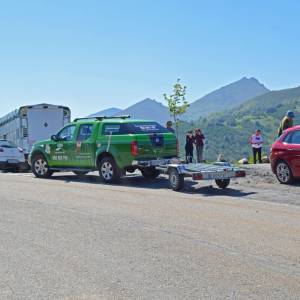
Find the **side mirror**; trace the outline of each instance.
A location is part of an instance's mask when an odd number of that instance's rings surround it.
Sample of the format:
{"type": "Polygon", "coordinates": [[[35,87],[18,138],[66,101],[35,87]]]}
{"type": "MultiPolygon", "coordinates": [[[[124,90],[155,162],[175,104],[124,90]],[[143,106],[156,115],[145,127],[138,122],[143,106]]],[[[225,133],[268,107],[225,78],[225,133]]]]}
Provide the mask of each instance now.
{"type": "Polygon", "coordinates": [[[56,135],[52,135],[51,138],[51,140],[56,141],[58,141],[58,139],[56,135]]]}

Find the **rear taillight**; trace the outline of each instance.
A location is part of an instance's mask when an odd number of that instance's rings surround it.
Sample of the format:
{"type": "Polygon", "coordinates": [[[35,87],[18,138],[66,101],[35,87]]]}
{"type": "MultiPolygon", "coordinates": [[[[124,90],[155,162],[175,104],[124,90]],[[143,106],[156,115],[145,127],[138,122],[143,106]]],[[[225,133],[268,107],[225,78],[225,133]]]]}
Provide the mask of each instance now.
{"type": "Polygon", "coordinates": [[[196,174],[193,174],[192,179],[195,180],[203,180],[203,175],[200,173],[196,174]]]}
{"type": "Polygon", "coordinates": [[[138,154],[138,145],[137,141],[133,141],[131,144],[131,153],[133,156],[137,156],[138,154]]]}
{"type": "Polygon", "coordinates": [[[2,148],[0,148],[0,152],[4,152],[4,149],[2,148]]]}
{"type": "Polygon", "coordinates": [[[238,171],[236,173],[236,177],[246,177],[246,172],[243,170],[238,171]]]}

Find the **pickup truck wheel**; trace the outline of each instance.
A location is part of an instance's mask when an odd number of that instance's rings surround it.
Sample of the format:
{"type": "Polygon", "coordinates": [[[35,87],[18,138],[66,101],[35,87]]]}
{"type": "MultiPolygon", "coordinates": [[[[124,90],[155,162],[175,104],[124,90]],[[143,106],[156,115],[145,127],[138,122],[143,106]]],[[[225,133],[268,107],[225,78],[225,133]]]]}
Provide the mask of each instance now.
{"type": "Polygon", "coordinates": [[[82,177],[88,174],[90,172],[84,171],[73,171],[73,173],[79,177],[82,177]]]}
{"type": "Polygon", "coordinates": [[[36,177],[41,178],[50,178],[53,173],[54,172],[49,169],[48,163],[44,156],[42,155],[37,155],[33,158],[32,163],[32,171],[36,177]]]}
{"type": "Polygon", "coordinates": [[[294,180],[294,178],[291,170],[288,164],[284,161],[279,161],[276,166],[276,176],[279,182],[283,184],[289,184],[293,182],[294,180]]]}
{"type": "Polygon", "coordinates": [[[153,179],[157,178],[160,174],[160,171],[159,171],[153,167],[149,167],[151,168],[145,168],[141,169],[141,172],[144,178],[149,179],[153,179]]]}
{"type": "Polygon", "coordinates": [[[169,178],[170,186],[174,191],[178,191],[183,189],[184,185],[184,177],[181,173],[180,175],[177,170],[173,168],[169,173],[169,178]]]}
{"type": "Polygon", "coordinates": [[[219,188],[224,189],[228,187],[230,183],[230,179],[219,179],[215,180],[216,183],[219,188]]]}
{"type": "Polygon", "coordinates": [[[113,158],[109,157],[105,157],[100,161],[99,166],[99,173],[102,180],[107,183],[110,183],[119,181],[120,177],[120,171],[113,158]]]}

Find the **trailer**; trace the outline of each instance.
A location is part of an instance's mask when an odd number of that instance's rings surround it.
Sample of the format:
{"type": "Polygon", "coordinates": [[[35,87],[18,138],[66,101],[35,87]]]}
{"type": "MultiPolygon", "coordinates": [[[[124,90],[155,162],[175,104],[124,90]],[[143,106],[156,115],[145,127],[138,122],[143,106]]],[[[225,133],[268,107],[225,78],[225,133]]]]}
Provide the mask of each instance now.
{"type": "Polygon", "coordinates": [[[185,177],[190,177],[194,180],[214,180],[218,187],[224,189],[228,187],[231,179],[245,177],[246,175],[245,170],[239,168],[234,166],[229,163],[225,162],[216,162],[212,164],[202,163],[192,163],[188,164],[182,163],[178,162],[173,162],[156,166],[156,169],[165,174],[169,175],[170,187],[175,191],[181,191],[184,187],[184,181],[185,177]]]}
{"type": "Polygon", "coordinates": [[[64,106],[47,104],[28,105],[24,106],[18,108],[1,118],[0,119],[0,138],[9,141],[23,149],[25,156],[28,156],[29,153],[33,144],[38,141],[50,138],[54,134],[55,134],[65,125],[70,122],[71,116],[71,112],[69,108],[64,106]]]}

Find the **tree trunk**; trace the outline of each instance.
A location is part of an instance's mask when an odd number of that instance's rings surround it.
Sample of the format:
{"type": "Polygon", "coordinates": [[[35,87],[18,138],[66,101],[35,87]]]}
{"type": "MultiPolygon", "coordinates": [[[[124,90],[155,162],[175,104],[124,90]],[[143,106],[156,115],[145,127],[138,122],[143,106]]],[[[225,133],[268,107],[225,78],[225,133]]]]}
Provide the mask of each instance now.
{"type": "Polygon", "coordinates": [[[179,136],[178,129],[178,124],[177,119],[175,114],[173,115],[175,126],[175,131],[177,140],[178,142],[178,134],[179,136]]]}

